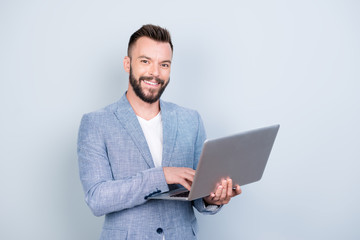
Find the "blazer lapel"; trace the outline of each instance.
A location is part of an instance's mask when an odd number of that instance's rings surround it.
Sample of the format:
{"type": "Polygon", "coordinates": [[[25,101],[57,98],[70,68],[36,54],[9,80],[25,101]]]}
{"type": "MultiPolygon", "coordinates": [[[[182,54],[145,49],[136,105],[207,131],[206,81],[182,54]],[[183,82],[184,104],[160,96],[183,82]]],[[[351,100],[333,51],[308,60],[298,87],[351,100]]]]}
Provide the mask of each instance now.
{"type": "Polygon", "coordinates": [[[150,168],[155,167],[149,148],[142,130],[137,118],[131,106],[126,97],[125,93],[119,102],[117,110],[114,113],[117,117],[121,124],[126,130],[141,153],[150,168]]]}
{"type": "Polygon", "coordinates": [[[163,131],[163,145],[162,162],[162,166],[166,167],[170,164],[174,146],[175,144],[177,132],[177,115],[175,111],[172,111],[171,106],[168,104],[160,100],[161,115],[162,119],[163,131]]]}

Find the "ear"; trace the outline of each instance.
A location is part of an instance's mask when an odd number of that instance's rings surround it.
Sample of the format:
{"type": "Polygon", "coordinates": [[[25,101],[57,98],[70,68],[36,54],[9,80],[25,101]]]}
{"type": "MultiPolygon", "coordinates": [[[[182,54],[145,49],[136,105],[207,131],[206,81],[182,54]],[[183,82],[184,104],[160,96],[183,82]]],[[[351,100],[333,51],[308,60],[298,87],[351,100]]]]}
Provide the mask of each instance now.
{"type": "Polygon", "coordinates": [[[128,73],[130,73],[130,64],[131,60],[130,57],[126,56],[123,61],[124,70],[128,73]]]}

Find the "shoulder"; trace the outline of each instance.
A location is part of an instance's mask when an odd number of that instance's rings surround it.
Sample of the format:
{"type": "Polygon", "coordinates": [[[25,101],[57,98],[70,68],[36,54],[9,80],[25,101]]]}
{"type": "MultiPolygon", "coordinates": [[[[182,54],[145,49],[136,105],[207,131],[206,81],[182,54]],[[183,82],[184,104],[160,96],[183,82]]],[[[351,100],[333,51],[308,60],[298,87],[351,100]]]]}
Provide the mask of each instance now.
{"type": "Polygon", "coordinates": [[[180,106],[174,103],[163,101],[161,101],[161,106],[162,110],[172,112],[177,114],[178,118],[189,118],[196,119],[200,118],[198,111],[180,106]]]}
{"type": "Polygon", "coordinates": [[[178,128],[183,129],[182,131],[186,129],[190,131],[192,131],[197,132],[199,128],[202,128],[203,124],[202,120],[198,111],[180,106],[176,104],[168,102],[162,101],[161,104],[161,108],[162,114],[164,117],[164,119],[171,119],[175,118],[178,126],[178,128]]]}
{"type": "Polygon", "coordinates": [[[119,103],[119,101],[116,102],[102,108],[91,112],[86,113],[82,116],[81,125],[86,124],[105,125],[112,121],[115,118],[114,113],[118,107],[119,103]]]}

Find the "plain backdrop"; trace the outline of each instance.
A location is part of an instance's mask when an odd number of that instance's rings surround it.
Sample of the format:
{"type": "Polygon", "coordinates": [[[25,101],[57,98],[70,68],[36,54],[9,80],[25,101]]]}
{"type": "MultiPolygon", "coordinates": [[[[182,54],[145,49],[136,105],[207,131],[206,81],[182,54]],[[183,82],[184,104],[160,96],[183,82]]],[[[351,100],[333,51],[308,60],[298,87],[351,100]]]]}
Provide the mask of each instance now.
{"type": "Polygon", "coordinates": [[[212,216],[198,216],[200,228],[199,239],[293,240],[304,239],[360,239],[360,174],[360,106],[360,2],[348,0],[308,0],[290,1],[280,0],[166,1],[20,0],[0,0],[0,7],[0,194],[0,239],[94,240],[99,238],[103,219],[93,216],[85,203],[78,173],[76,149],[77,133],[81,117],[84,113],[96,110],[118,100],[127,89],[128,77],[121,65],[130,35],[144,24],[150,23],[160,25],[169,29],[173,36],[174,50],[171,81],[162,99],[199,111],[204,121],[209,139],[241,131],[278,123],[281,127],[262,181],[243,187],[243,194],[230,202],[219,214],[212,216]]]}

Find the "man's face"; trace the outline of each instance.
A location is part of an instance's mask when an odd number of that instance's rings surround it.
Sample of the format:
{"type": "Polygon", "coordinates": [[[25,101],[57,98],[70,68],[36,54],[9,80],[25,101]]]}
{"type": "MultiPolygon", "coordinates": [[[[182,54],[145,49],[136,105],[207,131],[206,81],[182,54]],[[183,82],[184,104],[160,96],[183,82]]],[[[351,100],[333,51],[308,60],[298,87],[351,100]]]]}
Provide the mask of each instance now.
{"type": "Polygon", "coordinates": [[[136,41],[131,50],[130,54],[132,58],[128,58],[129,66],[124,68],[129,71],[129,80],[131,86],[138,97],[145,102],[150,103],[156,102],[162,94],[170,80],[170,72],[172,55],[172,51],[169,43],[158,42],[146,37],[141,37],[136,41]]]}

